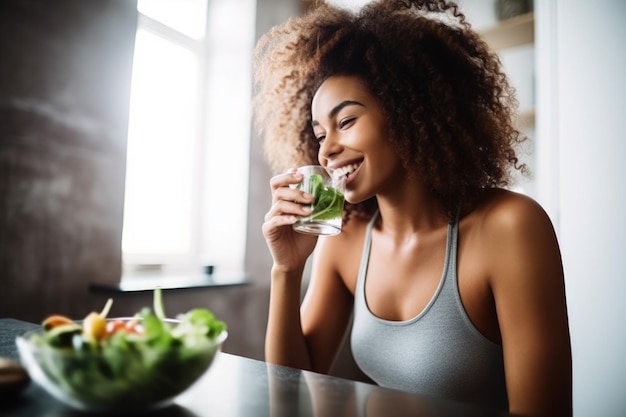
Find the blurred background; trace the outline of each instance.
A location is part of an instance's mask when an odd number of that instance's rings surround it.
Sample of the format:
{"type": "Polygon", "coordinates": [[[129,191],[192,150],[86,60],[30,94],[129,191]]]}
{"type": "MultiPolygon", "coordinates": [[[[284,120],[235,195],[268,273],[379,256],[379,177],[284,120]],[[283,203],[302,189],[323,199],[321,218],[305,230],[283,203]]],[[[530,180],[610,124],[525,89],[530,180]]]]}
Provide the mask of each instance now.
{"type": "MultiPolygon", "coordinates": [[[[311,2],[300,0],[55,0],[5,0],[0,3],[0,316],[38,322],[51,312],[81,318],[113,296],[113,315],[128,315],[151,303],[151,287],[164,286],[166,310],[171,317],[193,307],[208,307],[231,325],[225,351],[262,360],[271,261],[261,234],[262,219],[270,204],[269,173],[251,123],[252,51],[258,37],[272,26],[304,12],[311,2]]],[[[468,19],[498,53],[519,97],[519,126],[532,140],[520,153],[534,172],[532,180],[521,180],[514,188],[537,199],[549,213],[560,240],[565,270],[574,362],[574,406],[576,416],[626,416],[626,400],[622,394],[626,381],[626,331],[621,319],[626,316],[626,258],[621,240],[626,231],[626,171],[620,157],[626,153],[625,78],[626,1],[544,0],[459,0],[468,19]]],[[[345,348],[332,373],[363,380],[345,348]]],[[[357,8],[365,1],[334,0],[341,7],[357,8]]]]}

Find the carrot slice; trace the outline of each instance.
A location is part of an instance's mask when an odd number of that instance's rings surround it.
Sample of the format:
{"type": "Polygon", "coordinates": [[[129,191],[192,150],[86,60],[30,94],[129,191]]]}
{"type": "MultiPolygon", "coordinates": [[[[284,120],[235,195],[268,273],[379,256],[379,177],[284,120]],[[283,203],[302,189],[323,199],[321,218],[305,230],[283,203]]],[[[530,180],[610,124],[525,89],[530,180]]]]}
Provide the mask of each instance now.
{"type": "Polygon", "coordinates": [[[47,331],[57,326],[65,324],[69,324],[73,323],[73,320],[65,316],[59,315],[51,315],[46,318],[42,323],[43,328],[47,331]]]}

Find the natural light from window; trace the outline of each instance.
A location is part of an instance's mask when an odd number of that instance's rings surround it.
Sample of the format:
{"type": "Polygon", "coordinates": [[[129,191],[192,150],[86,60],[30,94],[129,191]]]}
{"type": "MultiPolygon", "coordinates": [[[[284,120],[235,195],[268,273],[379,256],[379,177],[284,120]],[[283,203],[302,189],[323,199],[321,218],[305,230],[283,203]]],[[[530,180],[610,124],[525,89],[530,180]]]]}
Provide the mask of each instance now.
{"type": "Polygon", "coordinates": [[[123,239],[122,245],[125,278],[137,276],[138,272],[148,270],[153,274],[201,274],[203,265],[214,264],[217,271],[243,272],[246,228],[250,123],[251,65],[254,34],[255,0],[138,0],[139,17],[136,38],[131,91],[123,239]]]}
{"type": "Polygon", "coordinates": [[[190,37],[194,39],[201,39],[205,36],[206,32],[207,0],[138,0],[138,11],[142,14],[151,18],[165,25],[182,34],[190,37]]]}
{"type": "Polygon", "coordinates": [[[140,254],[160,253],[183,254],[190,250],[190,219],[193,176],[193,170],[189,169],[189,162],[193,160],[197,120],[196,94],[198,90],[197,57],[190,52],[144,30],[137,31],[131,100],[131,118],[129,124],[129,141],[127,150],[126,215],[130,220],[127,224],[124,243],[124,251],[140,254]],[[174,73],[179,80],[176,84],[163,82],[174,73]]]}

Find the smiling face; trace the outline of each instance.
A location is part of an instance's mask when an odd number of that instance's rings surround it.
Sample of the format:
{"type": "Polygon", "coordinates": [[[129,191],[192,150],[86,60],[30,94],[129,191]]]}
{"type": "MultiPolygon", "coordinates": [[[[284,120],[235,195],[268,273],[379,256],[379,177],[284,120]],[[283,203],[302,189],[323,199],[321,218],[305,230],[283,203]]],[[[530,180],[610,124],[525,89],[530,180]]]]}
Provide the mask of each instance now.
{"type": "Polygon", "coordinates": [[[378,102],[358,77],[352,76],[332,76],[321,85],[312,100],[312,124],[315,136],[320,142],[318,158],[320,164],[334,171],[334,175],[346,175],[346,200],[355,204],[385,191],[406,177],[401,161],[388,138],[385,118],[378,102]]]}

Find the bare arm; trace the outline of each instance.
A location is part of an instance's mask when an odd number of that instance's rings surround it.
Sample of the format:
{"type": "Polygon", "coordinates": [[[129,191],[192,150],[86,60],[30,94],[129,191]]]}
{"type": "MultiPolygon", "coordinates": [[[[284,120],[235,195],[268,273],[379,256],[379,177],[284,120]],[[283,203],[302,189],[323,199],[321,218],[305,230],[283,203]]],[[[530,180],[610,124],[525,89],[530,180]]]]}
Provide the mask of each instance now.
{"type": "Polygon", "coordinates": [[[341,235],[321,239],[314,259],[309,287],[301,308],[302,322],[302,328],[307,341],[311,360],[312,369],[318,372],[328,373],[331,368],[348,326],[351,315],[353,303],[353,295],[346,286],[337,269],[339,263],[346,262],[345,251],[341,249],[343,242],[350,240],[349,233],[344,229],[341,235]]]}
{"type": "Polygon", "coordinates": [[[310,203],[312,197],[288,186],[302,180],[293,169],[270,180],[274,203],[264,219],[263,232],[274,261],[271,273],[270,303],[265,345],[265,358],[269,362],[321,372],[329,370],[349,318],[349,299],[346,295],[347,291],[333,265],[337,250],[329,248],[343,237],[333,237],[328,240],[315,237],[294,232],[292,226],[298,217],[309,214],[300,203],[310,203]],[[314,260],[311,278],[305,301],[301,307],[302,276],[307,259],[311,254],[318,242],[319,254],[314,260]]]}
{"type": "Polygon", "coordinates": [[[272,277],[268,326],[266,336],[266,361],[326,373],[330,370],[348,325],[352,307],[352,296],[335,270],[333,260],[339,253],[335,247],[339,237],[321,239],[313,264],[311,278],[304,301],[300,304],[302,270],[286,273],[275,266],[272,270],[272,277]]]}
{"type": "Polygon", "coordinates": [[[272,269],[269,312],[265,343],[265,357],[268,362],[290,366],[302,369],[311,369],[311,363],[301,325],[300,315],[301,285],[302,270],[293,272],[285,272],[274,266],[272,269]]]}
{"type": "Polygon", "coordinates": [[[558,243],[549,218],[536,203],[523,197],[516,197],[498,205],[488,226],[490,235],[489,251],[492,255],[491,284],[496,306],[503,346],[507,388],[511,412],[536,416],[567,416],[572,414],[572,386],[571,351],[562,264],[558,243]]]}

